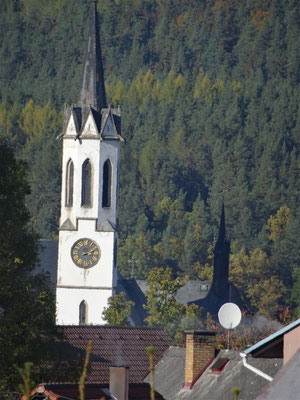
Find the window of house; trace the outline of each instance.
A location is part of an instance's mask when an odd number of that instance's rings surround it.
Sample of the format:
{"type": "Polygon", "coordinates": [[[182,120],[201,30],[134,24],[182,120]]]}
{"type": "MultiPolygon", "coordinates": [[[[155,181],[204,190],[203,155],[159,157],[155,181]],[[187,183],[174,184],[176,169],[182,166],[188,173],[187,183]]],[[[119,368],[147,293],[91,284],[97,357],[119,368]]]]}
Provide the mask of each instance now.
{"type": "Polygon", "coordinates": [[[91,163],[89,159],[88,159],[83,163],[82,168],[82,198],[81,205],[84,206],[91,206],[92,204],[92,168],[91,163]]]}
{"type": "Polygon", "coordinates": [[[74,166],[72,160],[69,160],[67,164],[66,173],[66,199],[65,204],[67,207],[71,207],[73,204],[73,188],[74,170],[74,166]]]}
{"type": "Polygon", "coordinates": [[[102,202],[102,207],[111,207],[111,180],[112,170],[111,163],[109,159],[107,159],[104,164],[103,167],[103,183],[102,202]]]}
{"type": "Polygon", "coordinates": [[[79,323],[80,325],[84,325],[87,324],[87,305],[85,301],[84,300],[80,303],[79,308],[79,323]]]}

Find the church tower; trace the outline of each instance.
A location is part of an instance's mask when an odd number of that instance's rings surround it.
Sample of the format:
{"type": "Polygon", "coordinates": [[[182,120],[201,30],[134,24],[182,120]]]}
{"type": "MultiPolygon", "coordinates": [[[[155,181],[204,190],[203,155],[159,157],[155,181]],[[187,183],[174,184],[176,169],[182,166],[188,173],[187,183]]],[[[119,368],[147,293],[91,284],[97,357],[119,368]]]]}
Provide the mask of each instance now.
{"type": "Polygon", "coordinates": [[[214,294],[218,297],[223,299],[229,302],[229,265],[230,245],[230,241],[226,240],[225,215],[224,205],[223,203],[221,214],[218,239],[215,244],[214,251],[214,262],[213,281],[211,289],[214,294]]]}
{"type": "Polygon", "coordinates": [[[82,86],[78,106],[73,106],[67,111],[65,128],[62,136],[63,142],[61,209],[59,232],[59,242],[56,297],[57,307],[57,325],[102,324],[102,311],[107,305],[108,298],[114,293],[117,282],[116,256],[117,252],[117,205],[120,143],[122,139],[120,135],[120,110],[107,107],[105,92],[97,10],[97,0],[93,0],[91,6],[91,15],[82,86]]]}

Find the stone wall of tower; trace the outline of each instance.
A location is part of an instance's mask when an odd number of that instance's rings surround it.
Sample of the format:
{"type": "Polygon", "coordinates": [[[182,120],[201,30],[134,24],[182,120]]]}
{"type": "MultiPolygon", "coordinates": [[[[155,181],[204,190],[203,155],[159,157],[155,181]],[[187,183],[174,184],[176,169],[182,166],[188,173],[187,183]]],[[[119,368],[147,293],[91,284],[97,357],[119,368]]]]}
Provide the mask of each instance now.
{"type": "Polygon", "coordinates": [[[62,166],[63,164],[62,181],[61,204],[61,208],[60,227],[68,218],[75,227],[77,217],[84,218],[98,218],[98,225],[108,220],[115,226],[117,222],[117,199],[118,177],[120,143],[116,140],[107,140],[100,142],[99,138],[97,139],[82,139],[81,144],[79,140],[75,140],[72,136],[64,140],[63,157],[62,166]],[[92,174],[93,188],[92,193],[92,207],[81,207],[81,199],[82,165],[87,158],[92,162],[92,174]],[[102,208],[103,165],[108,158],[112,166],[112,180],[111,184],[112,192],[112,205],[108,208],[102,208]],[[74,184],[73,207],[66,207],[66,167],[70,159],[74,164],[74,184]]]}
{"type": "Polygon", "coordinates": [[[120,147],[120,142],[116,140],[105,140],[101,142],[100,151],[100,163],[99,186],[101,195],[98,200],[99,204],[98,211],[98,227],[106,221],[108,221],[115,226],[117,225],[117,212],[118,192],[119,169],[120,147]],[[112,169],[111,184],[111,196],[112,200],[111,207],[102,207],[103,178],[103,165],[108,158],[111,164],[112,169]]]}
{"type": "Polygon", "coordinates": [[[102,319],[102,310],[107,306],[108,298],[114,293],[117,283],[117,275],[115,255],[115,249],[117,238],[116,226],[117,218],[118,175],[120,146],[119,140],[111,139],[102,140],[92,119],[87,121],[79,139],[74,131],[74,121],[71,117],[64,136],[63,153],[61,208],[57,278],[57,324],[79,324],[79,305],[84,300],[87,305],[87,324],[98,324],[105,323],[102,319]],[[75,242],[84,238],[88,238],[97,243],[101,252],[100,260],[97,264],[89,268],[78,267],[73,261],[71,255],[71,250],[75,242]],[[90,206],[82,206],[82,166],[88,158],[92,166],[92,175],[91,184],[92,201],[90,206]],[[109,158],[111,165],[111,206],[103,208],[102,203],[103,177],[103,165],[109,158]],[[73,201],[71,206],[66,205],[67,166],[71,159],[74,165],[73,176],[73,201]]]}

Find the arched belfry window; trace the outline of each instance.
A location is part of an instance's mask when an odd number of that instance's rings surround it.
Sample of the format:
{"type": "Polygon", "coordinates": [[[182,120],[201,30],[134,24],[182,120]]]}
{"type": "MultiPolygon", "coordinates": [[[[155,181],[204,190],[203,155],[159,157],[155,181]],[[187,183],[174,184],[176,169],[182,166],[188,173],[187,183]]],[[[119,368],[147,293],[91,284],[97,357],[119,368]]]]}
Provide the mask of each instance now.
{"type": "Polygon", "coordinates": [[[102,207],[111,207],[111,184],[112,168],[111,163],[109,159],[107,159],[104,164],[103,167],[103,182],[102,201],[102,207]]]}
{"type": "Polygon", "coordinates": [[[66,193],[65,204],[67,207],[71,207],[73,204],[73,188],[74,170],[74,166],[72,160],[69,160],[67,164],[66,171],[66,193]]]}
{"type": "Polygon", "coordinates": [[[92,204],[92,167],[91,163],[89,159],[88,159],[83,163],[82,168],[82,198],[81,205],[84,206],[91,206],[92,204]]]}
{"type": "Polygon", "coordinates": [[[80,325],[84,325],[87,324],[87,304],[84,300],[80,303],[79,308],[79,323],[80,325]]]}

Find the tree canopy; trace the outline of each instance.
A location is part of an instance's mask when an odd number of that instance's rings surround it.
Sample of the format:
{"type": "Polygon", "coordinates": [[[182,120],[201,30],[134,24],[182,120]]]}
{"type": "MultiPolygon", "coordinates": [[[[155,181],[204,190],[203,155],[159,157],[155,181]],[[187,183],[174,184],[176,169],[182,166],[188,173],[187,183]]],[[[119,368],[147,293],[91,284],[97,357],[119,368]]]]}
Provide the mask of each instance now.
{"type": "Polygon", "coordinates": [[[35,363],[36,369],[50,354],[50,345],[56,336],[55,319],[55,305],[54,296],[51,290],[49,277],[42,273],[32,273],[38,262],[37,252],[38,248],[37,235],[33,232],[29,224],[29,214],[25,205],[25,197],[29,192],[29,187],[26,178],[26,165],[20,161],[16,161],[12,150],[0,140],[0,237],[1,244],[0,253],[0,273],[1,277],[0,298],[0,352],[1,356],[0,369],[1,380],[0,389],[16,388],[16,384],[20,379],[18,368],[23,367],[24,362],[31,361],[35,363]]]}
{"type": "MultiPolygon", "coordinates": [[[[245,299],[254,296],[260,286],[259,273],[267,291],[277,306],[269,308],[269,315],[275,317],[287,304],[296,309],[299,304],[299,266],[300,194],[299,190],[300,156],[300,57],[300,12],[297,0],[244,1],[152,0],[103,0],[98,2],[101,24],[101,39],[107,96],[110,103],[121,105],[123,135],[127,140],[121,151],[119,207],[119,268],[124,277],[146,278],[153,266],[170,266],[177,275],[207,278],[211,276],[212,255],[211,251],[217,228],[221,205],[224,198],[233,260],[231,276],[237,286],[245,286],[243,293],[245,299]],[[248,262],[258,287],[250,287],[244,267],[248,262]],[[255,258],[267,261],[258,267],[255,258]],[[271,281],[270,270],[274,271],[275,282],[271,281]],[[280,290],[280,296],[275,295],[275,287],[280,290]]],[[[30,168],[28,178],[33,192],[26,199],[32,215],[31,224],[45,237],[55,237],[57,232],[60,198],[60,144],[54,140],[62,128],[62,111],[65,104],[76,103],[81,84],[89,2],[76,2],[76,7],[68,0],[39,1],[35,0],[2,0],[0,28],[2,39],[0,46],[0,132],[16,150],[17,156],[25,158],[30,168]]],[[[248,311],[260,312],[264,305],[247,301],[248,311]]]]}

